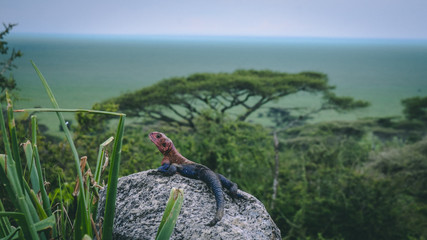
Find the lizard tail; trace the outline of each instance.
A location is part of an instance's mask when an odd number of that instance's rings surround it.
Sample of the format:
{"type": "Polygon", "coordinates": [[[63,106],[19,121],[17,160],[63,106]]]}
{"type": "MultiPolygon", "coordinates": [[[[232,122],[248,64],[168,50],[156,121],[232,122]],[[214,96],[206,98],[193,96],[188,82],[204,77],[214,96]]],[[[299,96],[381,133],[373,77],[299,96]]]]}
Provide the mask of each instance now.
{"type": "Polygon", "coordinates": [[[215,196],[216,202],[216,214],[214,218],[206,225],[211,226],[212,226],[216,224],[217,222],[221,220],[224,214],[224,194],[222,190],[222,187],[221,182],[218,176],[212,171],[208,170],[201,174],[202,178],[201,180],[203,180],[212,190],[215,196]]]}

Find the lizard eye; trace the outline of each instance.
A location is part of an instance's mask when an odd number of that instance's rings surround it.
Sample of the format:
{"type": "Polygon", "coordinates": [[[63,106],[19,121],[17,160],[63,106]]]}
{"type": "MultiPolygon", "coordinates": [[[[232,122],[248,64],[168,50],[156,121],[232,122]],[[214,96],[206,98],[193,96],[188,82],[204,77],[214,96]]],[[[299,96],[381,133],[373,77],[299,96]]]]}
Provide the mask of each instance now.
{"type": "Polygon", "coordinates": [[[166,147],[166,143],[163,143],[162,146],[165,147],[166,147]]]}
{"type": "Polygon", "coordinates": [[[161,138],[161,134],[159,132],[156,136],[156,138],[161,138]]]}

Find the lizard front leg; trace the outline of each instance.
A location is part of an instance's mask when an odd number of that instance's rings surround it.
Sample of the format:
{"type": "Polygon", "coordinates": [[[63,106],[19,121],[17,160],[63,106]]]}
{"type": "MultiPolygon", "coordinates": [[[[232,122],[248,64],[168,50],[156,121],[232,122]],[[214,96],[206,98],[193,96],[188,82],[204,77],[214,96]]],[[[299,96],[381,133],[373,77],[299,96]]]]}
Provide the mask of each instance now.
{"type": "Polygon", "coordinates": [[[174,175],[177,171],[177,169],[175,165],[173,164],[163,164],[162,166],[157,169],[157,171],[164,174],[165,175],[169,176],[174,175]]]}

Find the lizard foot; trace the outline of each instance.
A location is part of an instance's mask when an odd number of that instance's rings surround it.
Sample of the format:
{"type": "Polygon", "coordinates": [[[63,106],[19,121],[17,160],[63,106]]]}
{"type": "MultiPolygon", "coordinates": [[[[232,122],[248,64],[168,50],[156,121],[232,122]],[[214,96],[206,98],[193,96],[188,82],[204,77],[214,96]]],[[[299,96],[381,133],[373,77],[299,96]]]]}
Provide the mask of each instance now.
{"type": "Polygon", "coordinates": [[[206,225],[206,226],[210,226],[211,227],[215,225],[216,225],[217,222],[219,222],[219,219],[215,218],[213,219],[207,224],[206,225]]]}

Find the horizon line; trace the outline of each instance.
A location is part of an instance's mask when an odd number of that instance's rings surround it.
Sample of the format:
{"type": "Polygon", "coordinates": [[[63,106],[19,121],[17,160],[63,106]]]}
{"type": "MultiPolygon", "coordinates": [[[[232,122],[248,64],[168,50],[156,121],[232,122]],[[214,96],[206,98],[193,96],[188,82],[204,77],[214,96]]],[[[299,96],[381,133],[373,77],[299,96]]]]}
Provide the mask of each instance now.
{"type": "Polygon", "coordinates": [[[140,38],[149,37],[156,38],[200,38],[227,39],[225,38],[234,39],[295,39],[295,40],[299,39],[306,40],[310,39],[317,40],[398,40],[423,41],[427,41],[427,38],[399,37],[365,37],[343,36],[304,36],[282,35],[227,35],[193,34],[153,34],[113,33],[69,33],[41,32],[13,32],[8,34],[11,36],[22,35],[45,36],[68,37],[116,37],[123,38],[121,37],[140,38]]]}

